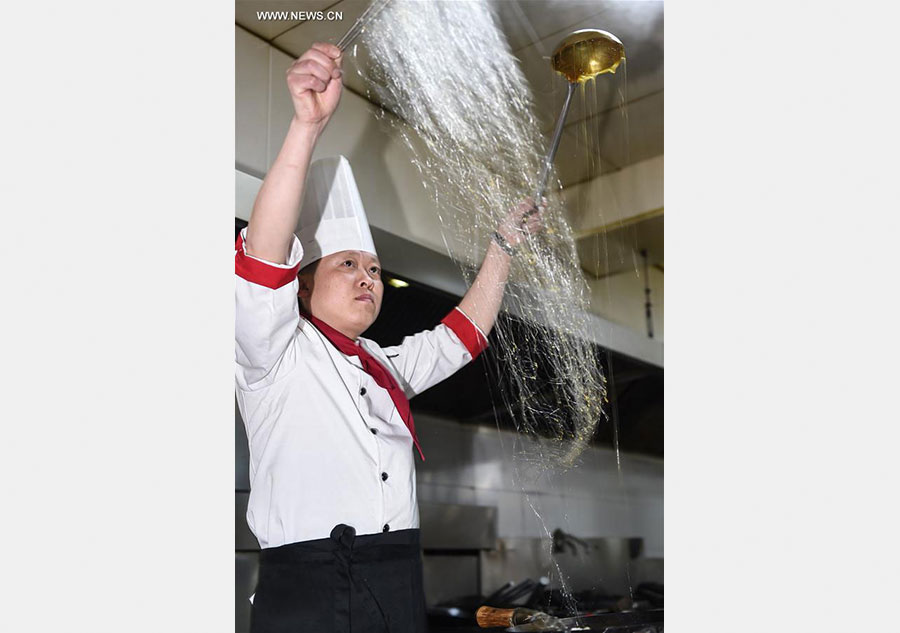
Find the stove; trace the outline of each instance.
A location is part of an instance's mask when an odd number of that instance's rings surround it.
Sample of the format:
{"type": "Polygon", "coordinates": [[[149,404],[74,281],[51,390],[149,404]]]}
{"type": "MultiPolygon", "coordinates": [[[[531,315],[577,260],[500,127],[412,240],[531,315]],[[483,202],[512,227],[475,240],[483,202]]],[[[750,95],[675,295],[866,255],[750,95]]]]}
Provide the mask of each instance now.
{"type": "MultiPolygon", "coordinates": [[[[573,629],[577,630],[588,630],[594,633],[663,633],[663,609],[603,613],[596,613],[584,616],[583,625],[590,629],[573,629]]],[[[506,627],[481,628],[474,622],[474,618],[454,618],[448,615],[443,615],[431,612],[428,619],[428,633],[501,633],[506,627]]]]}

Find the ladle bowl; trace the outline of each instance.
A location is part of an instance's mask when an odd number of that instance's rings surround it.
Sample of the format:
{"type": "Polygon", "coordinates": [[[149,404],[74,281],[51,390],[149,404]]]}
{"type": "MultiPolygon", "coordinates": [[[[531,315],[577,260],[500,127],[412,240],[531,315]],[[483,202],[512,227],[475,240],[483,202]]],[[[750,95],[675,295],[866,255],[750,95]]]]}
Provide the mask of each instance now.
{"type": "Polygon", "coordinates": [[[557,121],[549,150],[543,162],[534,196],[535,205],[540,203],[560,141],[561,136],[576,85],[581,84],[603,73],[614,73],[619,65],[625,58],[624,46],[620,40],[609,32],[591,29],[585,29],[571,33],[559,43],[551,58],[552,68],[565,77],[569,83],[565,101],[557,121]]]}
{"type": "Polygon", "coordinates": [[[590,29],[584,29],[572,33],[560,42],[551,57],[551,66],[571,83],[582,83],[600,74],[608,72],[614,73],[625,56],[624,46],[620,40],[609,32],[590,29]]]}

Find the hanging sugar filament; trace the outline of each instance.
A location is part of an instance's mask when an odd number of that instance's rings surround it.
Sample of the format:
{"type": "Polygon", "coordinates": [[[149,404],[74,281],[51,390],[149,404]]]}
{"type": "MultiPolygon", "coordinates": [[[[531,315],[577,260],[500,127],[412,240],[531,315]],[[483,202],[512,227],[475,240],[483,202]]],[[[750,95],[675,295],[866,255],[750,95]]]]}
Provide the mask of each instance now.
{"type": "MultiPolygon", "coordinates": [[[[390,1],[363,33],[352,51],[372,96],[409,126],[395,126],[415,156],[415,163],[435,198],[444,241],[451,257],[461,266],[469,284],[474,279],[473,263],[480,261],[492,232],[509,209],[534,191],[546,144],[534,115],[530,89],[488,4],[483,0],[440,2],[390,1]]],[[[502,397],[523,437],[551,436],[554,442],[522,442],[517,447],[520,464],[536,473],[549,467],[565,470],[575,465],[601,422],[606,420],[606,382],[588,334],[589,291],[580,269],[572,231],[565,218],[554,186],[546,192],[551,207],[544,217],[546,232],[529,238],[514,258],[504,305],[520,319],[519,325],[501,318],[496,325],[497,350],[509,387],[502,397]]]]}

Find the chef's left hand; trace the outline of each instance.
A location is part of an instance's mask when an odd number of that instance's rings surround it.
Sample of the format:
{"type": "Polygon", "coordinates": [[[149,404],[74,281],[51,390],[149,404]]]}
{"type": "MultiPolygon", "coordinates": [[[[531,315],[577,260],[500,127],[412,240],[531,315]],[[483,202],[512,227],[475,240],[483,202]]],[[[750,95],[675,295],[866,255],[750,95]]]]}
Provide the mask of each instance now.
{"type": "Polygon", "coordinates": [[[547,199],[542,197],[540,206],[535,207],[533,199],[529,197],[525,199],[510,211],[500,224],[497,230],[504,239],[513,247],[520,245],[528,234],[536,234],[544,230],[542,214],[547,210],[547,199]]]}

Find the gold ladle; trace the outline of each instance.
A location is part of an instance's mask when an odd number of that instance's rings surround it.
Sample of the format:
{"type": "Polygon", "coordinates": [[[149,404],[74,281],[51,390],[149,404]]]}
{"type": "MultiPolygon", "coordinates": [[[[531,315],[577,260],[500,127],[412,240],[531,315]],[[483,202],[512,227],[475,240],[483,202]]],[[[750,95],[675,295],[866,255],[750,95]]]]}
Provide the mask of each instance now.
{"type": "Polygon", "coordinates": [[[551,64],[554,70],[564,76],[569,83],[566,99],[557,121],[550,148],[545,158],[534,198],[535,204],[539,204],[560,142],[562,132],[576,85],[581,84],[603,73],[614,73],[625,56],[624,46],[620,40],[609,32],[590,29],[574,31],[560,42],[552,55],[551,64]]]}

